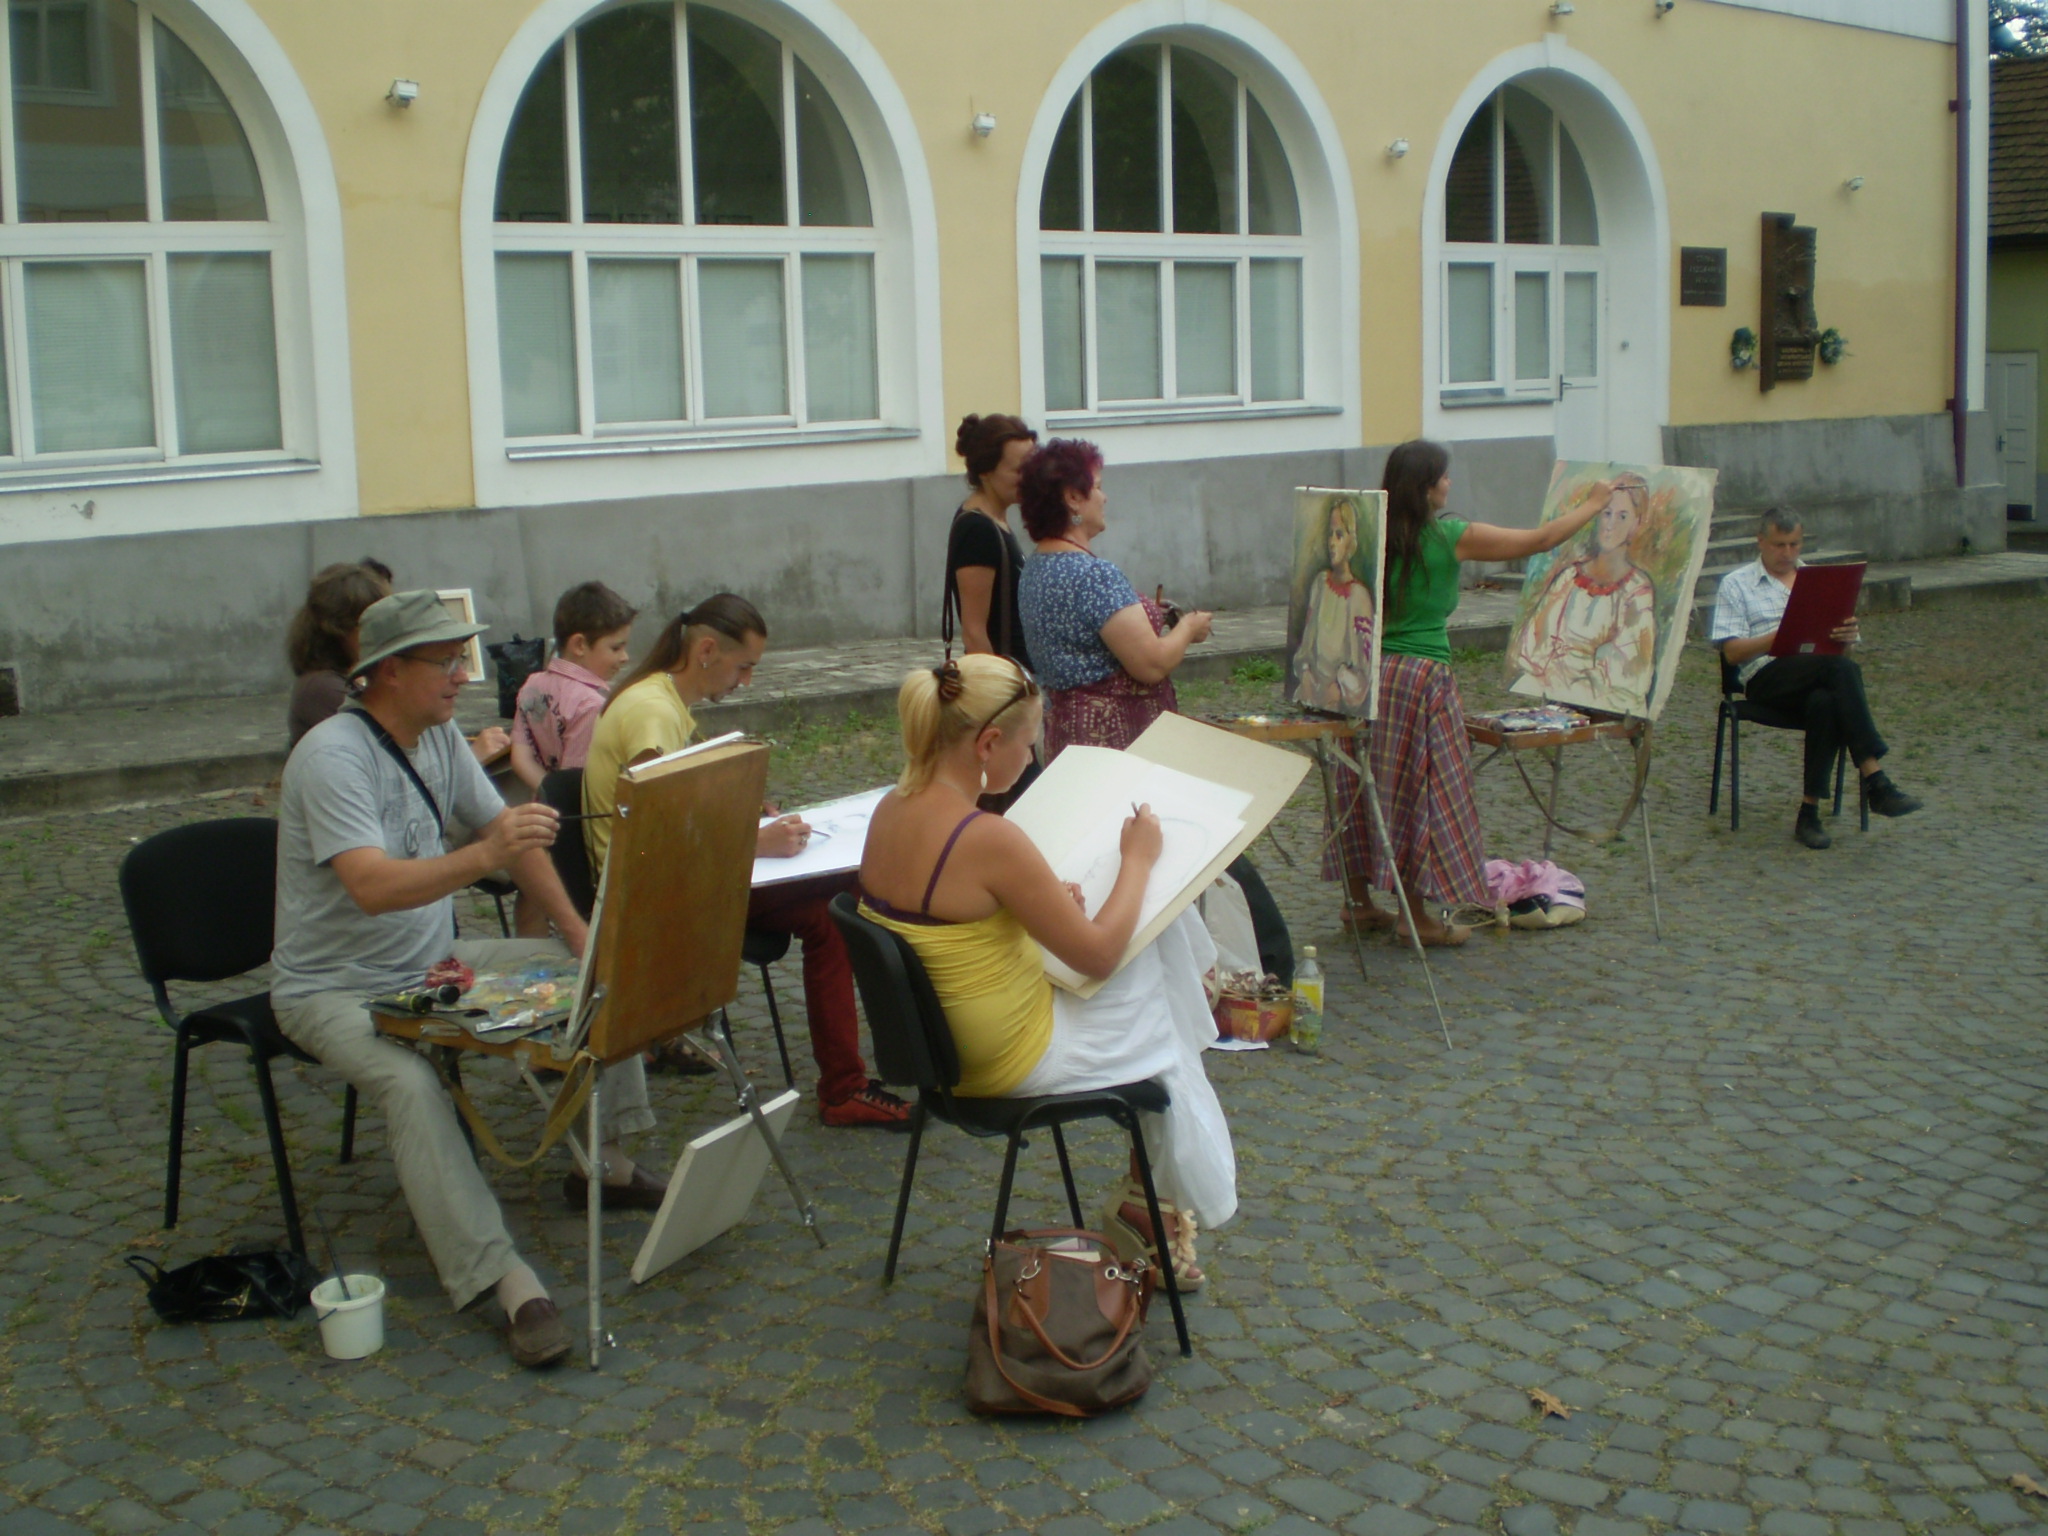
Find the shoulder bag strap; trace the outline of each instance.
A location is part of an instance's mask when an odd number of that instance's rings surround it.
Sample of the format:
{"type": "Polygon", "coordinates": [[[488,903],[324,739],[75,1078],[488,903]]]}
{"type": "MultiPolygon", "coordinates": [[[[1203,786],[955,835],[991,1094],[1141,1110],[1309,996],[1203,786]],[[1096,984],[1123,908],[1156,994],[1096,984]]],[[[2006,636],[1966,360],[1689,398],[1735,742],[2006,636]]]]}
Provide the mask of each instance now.
{"type": "Polygon", "coordinates": [[[377,742],[398,765],[424,800],[436,823],[437,829],[445,842],[446,826],[441,809],[408,755],[379,721],[366,710],[354,705],[344,706],[341,713],[354,716],[362,720],[377,742]]]}
{"type": "Polygon", "coordinates": [[[952,537],[963,517],[972,515],[964,504],[957,509],[949,529],[949,534],[941,620],[941,638],[949,656],[954,641],[959,604],[957,581],[952,556],[952,537]]]}
{"type": "Polygon", "coordinates": [[[1000,652],[1006,658],[1014,656],[1012,640],[1013,611],[1015,604],[1015,591],[1011,583],[1011,538],[1006,522],[998,528],[1000,557],[997,591],[1001,597],[1003,608],[1001,627],[1000,652]]]}

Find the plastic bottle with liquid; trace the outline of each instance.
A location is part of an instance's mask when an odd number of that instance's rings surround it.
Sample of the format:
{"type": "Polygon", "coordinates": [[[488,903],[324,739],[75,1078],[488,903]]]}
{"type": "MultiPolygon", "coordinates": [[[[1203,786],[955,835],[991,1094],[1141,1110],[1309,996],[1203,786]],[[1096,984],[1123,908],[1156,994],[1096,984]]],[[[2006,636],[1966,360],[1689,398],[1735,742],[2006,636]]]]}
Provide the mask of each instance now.
{"type": "Polygon", "coordinates": [[[1316,958],[1315,946],[1303,946],[1301,961],[1296,970],[1292,987],[1293,1017],[1291,1037],[1297,1049],[1312,1052],[1319,1050],[1323,1029],[1324,1001],[1324,977],[1316,958]]]}

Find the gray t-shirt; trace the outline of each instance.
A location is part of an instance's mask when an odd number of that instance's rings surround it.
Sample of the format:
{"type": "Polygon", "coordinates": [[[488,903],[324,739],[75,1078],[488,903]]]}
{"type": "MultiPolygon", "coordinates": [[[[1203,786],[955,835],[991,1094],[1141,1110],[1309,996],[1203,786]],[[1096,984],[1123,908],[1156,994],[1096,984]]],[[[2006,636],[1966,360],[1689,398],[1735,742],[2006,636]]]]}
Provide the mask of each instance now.
{"type": "MultiPolygon", "coordinates": [[[[291,999],[334,990],[371,994],[419,982],[429,965],[450,955],[453,938],[452,896],[413,910],[371,916],[357,906],[330,865],[336,855],[355,848],[378,847],[394,858],[432,858],[448,851],[420,791],[376,739],[366,721],[346,711],[313,727],[293,750],[283,777],[278,858],[273,996],[291,999]]],[[[426,730],[409,757],[441,809],[451,841],[460,842],[463,829],[480,829],[504,810],[504,804],[453,722],[426,730]]]]}

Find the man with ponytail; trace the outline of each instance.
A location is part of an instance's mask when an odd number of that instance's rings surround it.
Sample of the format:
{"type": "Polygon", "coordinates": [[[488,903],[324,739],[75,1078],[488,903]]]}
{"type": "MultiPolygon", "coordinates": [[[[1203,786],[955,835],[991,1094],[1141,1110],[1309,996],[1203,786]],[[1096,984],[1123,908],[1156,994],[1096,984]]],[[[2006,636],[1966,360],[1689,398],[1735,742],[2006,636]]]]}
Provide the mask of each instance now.
{"type": "MultiPolygon", "coordinates": [[[[720,592],[668,622],[645,657],[613,692],[592,736],[583,779],[584,830],[594,876],[601,872],[608,849],[619,773],[636,762],[680,750],[696,738],[695,705],[718,701],[750,681],[766,647],[766,623],[752,603],[734,594],[720,592]]],[[[756,890],[749,908],[748,927],[791,934],[802,946],[805,1000],[814,1058],[819,1070],[818,1095],[821,1117],[828,1126],[908,1127],[909,1105],[868,1077],[860,1050],[851,963],[827,907],[832,891],[813,881],[756,890]]],[[[760,829],[758,851],[761,857],[792,857],[809,839],[809,828],[794,815],[780,817],[760,829]]]]}
{"type": "MultiPolygon", "coordinates": [[[[1061,883],[1035,845],[1012,823],[976,808],[979,796],[1006,791],[1031,759],[1043,725],[1043,695],[1030,673],[1008,658],[975,654],[908,675],[898,695],[906,763],[895,792],[883,799],[871,821],[861,868],[865,915],[903,936],[924,964],[952,1031],[963,1068],[958,1093],[980,1097],[1051,1095],[1157,1077],[1168,1089],[1171,1107],[1144,1127],[1159,1178],[1168,1249],[1182,1290],[1198,1289],[1204,1278],[1195,1261],[1196,1222],[1219,1225],[1236,1210],[1234,1157],[1227,1123],[1203,1065],[1203,1049],[1216,1033],[1202,981],[1217,951],[1192,909],[1119,970],[1162,839],[1160,823],[1140,806],[1121,829],[1121,867],[1109,897],[1092,917],[1081,907],[1079,888],[1061,883]],[[1040,945],[1077,970],[1108,982],[1088,1000],[1054,989],[1045,974],[1040,945]]],[[[1131,1180],[1110,1193],[1103,1223],[1129,1258],[1157,1248],[1133,1167],[1131,1180]]]]}

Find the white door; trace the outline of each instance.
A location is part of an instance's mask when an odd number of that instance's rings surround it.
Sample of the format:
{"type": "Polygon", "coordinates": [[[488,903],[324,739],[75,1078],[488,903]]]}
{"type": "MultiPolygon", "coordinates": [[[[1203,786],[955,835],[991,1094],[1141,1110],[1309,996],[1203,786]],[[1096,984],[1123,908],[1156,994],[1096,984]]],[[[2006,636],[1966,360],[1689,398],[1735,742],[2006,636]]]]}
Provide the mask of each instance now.
{"type": "Polygon", "coordinates": [[[2036,511],[2038,354],[2033,352],[1991,352],[1986,356],[1988,401],[1996,433],[1996,444],[2009,515],[2032,518],[2036,511]]]}
{"type": "Polygon", "coordinates": [[[1609,456],[1603,358],[1606,342],[1605,285],[1599,265],[1569,258],[1558,264],[1560,297],[1557,347],[1558,387],[1554,434],[1559,459],[1604,462],[1609,456]]]}

